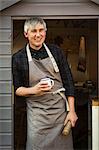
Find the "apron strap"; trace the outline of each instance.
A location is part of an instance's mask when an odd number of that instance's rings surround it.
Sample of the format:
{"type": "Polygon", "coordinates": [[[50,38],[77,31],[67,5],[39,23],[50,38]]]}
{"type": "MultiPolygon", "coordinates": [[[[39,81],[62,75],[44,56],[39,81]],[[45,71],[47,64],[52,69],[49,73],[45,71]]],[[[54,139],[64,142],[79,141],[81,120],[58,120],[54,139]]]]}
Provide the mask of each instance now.
{"type": "Polygon", "coordinates": [[[57,93],[60,94],[63,99],[65,100],[66,104],[67,111],[69,111],[69,105],[66,97],[64,93],[63,93],[65,90],[65,88],[61,88],[52,93],[55,94],[57,93]]]}
{"type": "Polygon", "coordinates": [[[64,99],[66,103],[67,111],[69,111],[69,106],[66,96],[65,98],[65,94],[61,92],[59,92],[59,93],[63,99],[64,99]]]}
{"type": "Polygon", "coordinates": [[[45,43],[43,43],[44,46],[50,58],[54,68],[55,72],[59,72],[59,70],[56,62],[54,58],[49,49],[45,43]]]}
{"type": "MultiPolygon", "coordinates": [[[[55,60],[49,49],[45,43],[43,43],[44,46],[48,54],[48,55],[50,58],[54,68],[55,72],[59,72],[59,70],[55,60]]],[[[27,44],[26,48],[28,59],[29,62],[32,61],[31,53],[30,52],[29,48],[29,44],[27,44]]]]}
{"type": "Polygon", "coordinates": [[[28,59],[29,62],[32,61],[32,57],[29,49],[29,44],[27,44],[26,48],[28,59]]]}

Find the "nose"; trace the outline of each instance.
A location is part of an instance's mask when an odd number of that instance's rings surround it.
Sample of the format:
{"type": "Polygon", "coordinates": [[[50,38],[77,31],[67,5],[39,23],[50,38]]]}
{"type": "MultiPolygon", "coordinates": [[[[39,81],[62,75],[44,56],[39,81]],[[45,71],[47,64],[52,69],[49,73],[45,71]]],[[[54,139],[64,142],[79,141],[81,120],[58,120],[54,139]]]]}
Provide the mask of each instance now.
{"type": "Polygon", "coordinates": [[[40,36],[40,32],[38,31],[37,30],[36,36],[39,37],[40,36]]]}

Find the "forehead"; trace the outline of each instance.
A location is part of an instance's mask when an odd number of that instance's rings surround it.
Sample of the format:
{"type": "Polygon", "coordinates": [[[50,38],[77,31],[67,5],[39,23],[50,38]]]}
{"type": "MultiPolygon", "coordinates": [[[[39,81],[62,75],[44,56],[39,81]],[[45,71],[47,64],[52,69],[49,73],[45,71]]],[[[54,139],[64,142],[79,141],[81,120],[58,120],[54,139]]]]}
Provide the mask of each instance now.
{"type": "Polygon", "coordinates": [[[36,29],[44,29],[44,25],[40,23],[38,23],[34,25],[30,25],[29,29],[31,30],[36,29]]]}

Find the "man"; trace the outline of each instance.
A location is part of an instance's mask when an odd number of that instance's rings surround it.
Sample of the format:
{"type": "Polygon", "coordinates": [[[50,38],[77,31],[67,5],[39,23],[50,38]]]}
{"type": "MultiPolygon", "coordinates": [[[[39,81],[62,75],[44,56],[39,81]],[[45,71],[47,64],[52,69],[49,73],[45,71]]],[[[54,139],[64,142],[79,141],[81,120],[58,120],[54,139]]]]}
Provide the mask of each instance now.
{"type": "Polygon", "coordinates": [[[15,89],[15,94],[21,97],[25,97],[27,105],[27,144],[26,149],[29,150],[73,150],[72,142],[72,138],[71,133],[66,137],[62,135],[62,131],[65,124],[66,124],[69,120],[74,128],[77,118],[75,111],[74,104],[74,89],[72,76],[67,62],[60,48],[54,45],[48,45],[44,43],[46,36],[46,32],[47,30],[45,21],[41,18],[31,18],[26,20],[24,26],[24,34],[28,41],[28,44],[22,49],[15,54],[14,54],[12,59],[13,81],[15,89]],[[42,82],[42,79],[45,79],[46,77],[54,82],[53,86],[49,86],[48,82],[42,82]],[[69,111],[67,115],[66,100],[66,96],[68,101],[69,107],[69,111]]]}

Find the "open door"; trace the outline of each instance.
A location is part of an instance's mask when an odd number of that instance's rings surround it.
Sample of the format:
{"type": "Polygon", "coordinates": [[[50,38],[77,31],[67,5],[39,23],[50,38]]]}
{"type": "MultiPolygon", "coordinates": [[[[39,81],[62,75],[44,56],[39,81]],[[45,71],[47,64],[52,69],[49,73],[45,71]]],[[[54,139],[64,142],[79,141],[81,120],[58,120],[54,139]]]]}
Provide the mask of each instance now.
{"type": "MultiPolygon", "coordinates": [[[[76,150],[77,148],[81,150],[82,149],[83,150],[89,147],[91,147],[91,106],[91,98],[96,97],[97,95],[97,73],[98,75],[97,64],[98,61],[97,56],[98,52],[97,44],[98,40],[97,37],[98,28],[97,24],[98,20],[96,19],[46,19],[47,27],[48,28],[46,42],[56,44],[62,48],[65,54],[71,69],[73,76],[75,84],[75,93],[76,97],[75,99],[76,103],[75,104],[77,113],[78,113],[79,120],[76,127],[73,129],[74,149],[76,150]],[[85,54],[86,68],[84,72],[80,70],[77,69],[78,63],[79,63],[79,59],[80,39],[82,37],[84,37],[85,41],[85,54]],[[90,137],[90,143],[87,142],[90,137]]],[[[16,98],[15,99],[15,104],[14,102],[15,110],[15,123],[14,121],[15,129],[15,148],[16,150],[23,149],[25,148],[26,138],[26,103],[23,101],[16,98]]],[[[24,46],[25,46],[26,41],[23,35],[23,25],[25,20],[21,18],[20,20],[16,19],[13,20],[13,53],[17,52],[20,49],[24,46]]]]}

